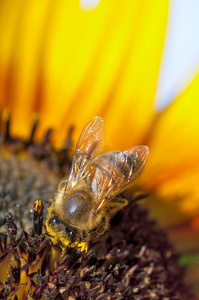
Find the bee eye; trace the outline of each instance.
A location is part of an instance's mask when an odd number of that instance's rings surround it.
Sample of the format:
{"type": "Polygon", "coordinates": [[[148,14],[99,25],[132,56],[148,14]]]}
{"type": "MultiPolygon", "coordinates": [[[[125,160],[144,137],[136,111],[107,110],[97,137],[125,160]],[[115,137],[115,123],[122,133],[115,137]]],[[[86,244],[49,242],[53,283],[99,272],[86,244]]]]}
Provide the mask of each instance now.
{"type": "Polygon", "coordinates": [[[57,225],[61,223],[61,222],[58,217],[53,217],[49,220],[49,224],[52,224],[57,225]]]}
{"type": "Polygon", "coordinates": [[[77,229],[73,228],[75,227],[66,226],[65,231],[67,234],[69,238],[72,243],[76,241],[76,238],[78,233],[77,229]]]}

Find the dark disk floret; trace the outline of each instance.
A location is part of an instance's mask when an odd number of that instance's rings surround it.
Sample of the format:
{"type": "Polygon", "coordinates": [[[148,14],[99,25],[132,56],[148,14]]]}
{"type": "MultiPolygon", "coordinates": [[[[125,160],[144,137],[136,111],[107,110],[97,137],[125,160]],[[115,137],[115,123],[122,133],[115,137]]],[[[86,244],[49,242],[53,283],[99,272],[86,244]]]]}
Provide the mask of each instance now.
{"type": "MultiPolygon", "coordinates": [[[[9,122],[6,133],[2,134],[0,140],[0,271],[0,299],[54,299],[133,299],[137,300],[146,299],[183,300],[192,299],[183,282],[184,270],[178,266],[178,257],[174,252],[163,231],[158,229],[157,223],[149,220],[147,212],[142,208],[141,204],[133,202],[114,215],[110,222],[110,229],[103,235],[89,243],[88,252],[83,252],[78,248],[66,248],[64,252],[62,248],[52,244],[51,237],[47,234],[44,226],[48,208],[63,174],[68,175],[71,163],[69,135],[65,148],[59,151],[54,149],[49,140],[49,132],[41,143],[34,143],[34,136],[35,128],[28,142],[12,139],[9,133],[9,122]]],[[[60,225],[59,221],[55,218],[50,221],[56,226],[60,225]]]]}

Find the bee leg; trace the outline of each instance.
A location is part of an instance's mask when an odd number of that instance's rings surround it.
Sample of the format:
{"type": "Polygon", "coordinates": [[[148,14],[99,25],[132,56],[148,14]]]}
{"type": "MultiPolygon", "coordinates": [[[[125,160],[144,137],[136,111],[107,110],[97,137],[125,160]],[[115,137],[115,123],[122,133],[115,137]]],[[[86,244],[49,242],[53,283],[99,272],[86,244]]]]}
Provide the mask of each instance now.
{"type": "Polygon", "coordinates": [[[107,206],[107,212],[111,215],[115,213],[116,212],[121,209],[128,204],[128,201],[125,199],[121,197],[115,197],[115,198],[111,200],[111,201],[107,206]]]}
{"type": "Polygon", "coordinates": [[[58,191],[61,191],[64,187],[65,189],[66,183],[67,185],[67,180],[63,181],[58,185],[58,191]]]}
{"type": "Polygon", "coordinates": [[[103,216],[101,222],[98,226],[96,230],[96,235],[99,236],[103,234],[108,228],[109,221],[109,217],[107,216],[103,216]]]}
{"type": "Polygon", "coordinates": [[[116,197],[112,199],[110,203],[116,203],[114,204],[118,203],[117,204],[122,206],[122,207],[127,205],[128,204],[128,200],[127,200],[124,198],[120,196],[116,196],[116,197]]]}

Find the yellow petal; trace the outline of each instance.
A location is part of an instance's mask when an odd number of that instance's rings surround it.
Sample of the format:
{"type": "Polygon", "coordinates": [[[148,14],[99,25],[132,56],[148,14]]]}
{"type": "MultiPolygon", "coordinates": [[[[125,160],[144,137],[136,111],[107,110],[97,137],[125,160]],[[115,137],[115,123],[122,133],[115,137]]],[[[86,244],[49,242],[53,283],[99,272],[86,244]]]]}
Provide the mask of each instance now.
{"type": "Polygon", "coordinates": [[[12,119],[12,133],[15,135],[20,135],[27,136],[30,132],[30,127],[32,123],[31,115],[36,109],[36,97],[39,74],[41,73],[40,67],[39,52],[42,47],[42,42],[43,30],[39,30],[43,27],[47,10],[47,1],[38,2],[30,1],[17,1],[11,6],[10,4],[11,15],[7,13],[6,6],[1,13],[4,14],[4,21],[1,22],[1,43],[3,47],[1,54],[1,60],[3,60],[4,68],[7,77],[4,82],[1,83],[1,91],[4,91],[4,101],[6,106],[10,108],[12,119]],[[7,62],[7,70],[5,70],[5,65],[7,62]],[[7,27],[7,24],[12,24],[7,27]],[[9,55],[5,56],[7,52],[9,55]]]}
{"type": "Polygon", "coordinates": [[[18,16],[23,0],[15,1],[9,0],[7,1],[0,1],[0,28],[1,32],[0,37],[0,46],[1,44],[0,51],[0,103],[2,108],[8,106],[9,91],[11,90],[11,80],[12,82],[11,76],[9,79],[10,70],[11,58],[13,51],[13,46],[15,39],[15,30],[18,19],[18,16]]]}
{"type": "Polygon", "coordinates": [[[22,0],[16,1],[13,7],[3,5],[1,13],[4,17],[0,24],[2,35],[1,40],[4,45],[3,55],[0,51],[0,67],[4,66],[0,80],[0,92],[3,97],[3,107],[10,107],[13,121],[12,133],[27,136],[32,123],[31,112],[36,109],[42,112],[42,120],[38,137],[40,137],[47,128],[53,127],[57,130],[55,135],[58,143],[62,142],[70,123],[77,124],[76,140],[83,125],[96,114],[104,116],[110,129],[108,133],[108,139],[113,137],[111,147],[117,145],[130,146],[140,139],[153,117],[152,105],[165,35],[168,11],[168,1],[159,2],[155,0],[145,1],[144,5],[139,1],[126,1],[112,0],[108,1],[102,0],[95,10],[85,11],[81,9],[77,0],[62,0],[55,4],[53,1],[37,1],[29,2],[22,0]],[[6,27],[6,16],[9,9],[11,10],[8,29],[6,27]],[[118,133],[122,134],[122,139],[118,142],[118,133]]]}
{"type": "Polygon", "coordinates": [[[199,108],[199,88],[199,73],[188,88],[162,113],[160,115],[151,134],[149,144],[150,154],[148,163],[146,169],[142,178],[141,178],[148,190],[155,190],[158,195],[168,200],[174,201],[174,197],[180,210],[188,214],[198,214],[199,210],[199,191],[198,187],[199,169],[199,120],[198,116],[199,108]]]}
{"type": "Polygon", "coordinates": [[[153,105],[158,75],[165,35],[168,13],[168,2],[166,1],[159,2],[155,1],[150,1],[143,8],[141,1],[140,4],[140,13],[137,17],[136,24],[136,31],[132,34],[132,38],[127,59],[121,71],[120,81],[114,91],[114,97],[105,113],[106,126],[108,127],[108,141],[111,140],[114,146],[127,148],[135,144],[140,144],[149,128],[154,116],[153,105]]]}
{"type": "MultiPolygon", "coordinates": [[[[146,2],[144,7],[139,1],[125,3],[115,0],[113,8],[102,24],[102,15],[105,2],[102,1],[101,6],[95,11],[96,15],[93,23],[90,23],[91,28],[96,28],[98,21],[101,25],[102,35],[100,35],[94,48],[94,57],[90,57],[90,61],[83,69],[81,63],[79,68],[71,69],[70,75],[74,76],[72,81],[78,83],[73,91],[74,98],[68,110],[67,116],[63,111],[62,125],[58,132],[65,134],[65,129],[72,123],[76,124],[77,128],[75,138],[77,140],[79,133],[86,122],[96,114],[100,115],[104,117],[107,130],[107,139],[108,143],[111,148],[126,148],[141,140],[154,115],[152,109],[156,86],[157,78],[166,29],[168,2],[160,3],[156,1],[150,1],[146,2]],[[78,78],[80,70],[84,70],[81,81],[78,78]]],[[[83,49],[87,43],[84,39],[80,48],[79,56],[84,60],[84,53],[83,49]]],[[[85,40],[89,32],[85,32],[85,40]]],[[[63,141],[63,135],[58,135],[63,141]]],[[[89,43],[87,53],[91,46],[89,43]]],[[[69,88],[66,81],[65,85],[69,88]]]]}

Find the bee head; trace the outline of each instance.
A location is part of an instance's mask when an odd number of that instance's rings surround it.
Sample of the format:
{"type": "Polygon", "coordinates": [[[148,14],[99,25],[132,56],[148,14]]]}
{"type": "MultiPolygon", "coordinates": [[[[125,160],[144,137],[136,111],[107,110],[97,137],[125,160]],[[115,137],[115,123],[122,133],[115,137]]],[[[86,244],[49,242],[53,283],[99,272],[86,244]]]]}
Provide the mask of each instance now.
{"type": "MultiPolygon", "coordinates": [[[[46,228],[47,232],[46,235],[50,237],[53,243],[54,244],[59,245],[64,251],[64,248],[69,247],[80,247],[82,252],[83,251],[87,251],[87,235],[85,231],[86,230],[81,229],[70,221],[69,223],[66,212],[64,208],[62,208],[62,212],[58,211],[53,203],[49,209],[48,208],[49,217],[46,221],[46,228]],[[64,215],[64,219],[62,219],[62,215],[64,215]]],[[[75,204],[71,204],[67,209],[68,212],[69,210],[69,214],[72,214],[71,210],[73,210],[76,217],[78,215],[79,211],[79,206],[76,207],[76,201],[75,204]]]]}
{"type": "Polygon", "coordinates": [[[80,236],[80,235],[77,229],[71,226],[65,224],[60,220],[58,216],[51,216],[46,222],[47,231],[48,233],[46,234],[51,236],[54,243],[59,244],[59,242],[63,242],[61,243],[65,246],[73,244],[79,242],[80,236]]]}

